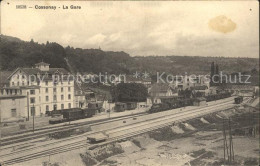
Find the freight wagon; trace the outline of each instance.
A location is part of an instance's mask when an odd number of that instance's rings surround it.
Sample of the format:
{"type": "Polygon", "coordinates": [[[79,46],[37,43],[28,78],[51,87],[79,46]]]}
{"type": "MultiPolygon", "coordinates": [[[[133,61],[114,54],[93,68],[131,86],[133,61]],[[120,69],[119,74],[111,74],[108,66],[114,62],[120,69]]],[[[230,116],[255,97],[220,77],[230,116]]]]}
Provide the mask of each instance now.
{"type": "Polygon", "coordinates": [[[52,124],[64,122],[76,120],[81,119],[92,117],[95,114],[96,110],[97,109],[93,109],[87,108],[88,109],[75,108],[71,108],[73,109],[69,109],[57,110],[49,113],[52,117],[49,121],[50,124],[52,124]]]}
{"type": "MultiPolygon", "coordinates": [[[[154,113],[168,110],[173,109],[189,106],[192,106],[194,101],[198,100],[195,98],[189,98],[187,99],[179,98],[177,99],[164,101],[163,99],[161,104],[153,104],[151,108],[148,111],[148,113],[154,113]]],[[[217,94],[206,96],[205,98],[207,102],[221,99],[226,98],[231,96],[231,93],[227,92],[225,93],[217,94]]]]}
{"type": "Polygon", "coordinates": [[[243,102],[243,98],[244,97],[240,96],[235,98],[234,99],[235,104],[239,104],[243,102]]]}

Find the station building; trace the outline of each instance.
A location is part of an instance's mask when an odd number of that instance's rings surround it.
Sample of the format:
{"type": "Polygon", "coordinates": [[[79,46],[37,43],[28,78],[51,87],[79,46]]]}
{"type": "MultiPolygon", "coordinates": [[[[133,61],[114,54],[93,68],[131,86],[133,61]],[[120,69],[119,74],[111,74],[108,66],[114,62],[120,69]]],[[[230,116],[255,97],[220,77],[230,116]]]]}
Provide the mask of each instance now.
{"type": "Polygon", "coordinates": [[[66,109],[74,107],[74,81],[72,76],[66,69],[62,68],[49,68],[50,64],[42,62],[37,64],[32,68],[17,68],[8,78],[10,88],[19,88],[22,92],[26,99],[24,108],[25,116],[30,116],[34,115],[37,116],[42,115],[49,111],[61,109],[66,109]]]}

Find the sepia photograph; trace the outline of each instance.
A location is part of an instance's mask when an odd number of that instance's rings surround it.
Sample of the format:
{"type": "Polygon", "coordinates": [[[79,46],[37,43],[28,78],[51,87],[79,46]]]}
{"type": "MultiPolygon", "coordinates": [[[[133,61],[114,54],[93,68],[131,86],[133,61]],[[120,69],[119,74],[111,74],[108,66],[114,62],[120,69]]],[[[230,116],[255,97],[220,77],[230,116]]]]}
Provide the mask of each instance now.
{"type": "Polygon", "coordinates": [[[230,166],[259,166],[259,161],[259,51],[259,2],[254,0],[246,1],[111,1],[34,0],[2,0],[0,4],[0,150],[0,166],[230,166]]]}

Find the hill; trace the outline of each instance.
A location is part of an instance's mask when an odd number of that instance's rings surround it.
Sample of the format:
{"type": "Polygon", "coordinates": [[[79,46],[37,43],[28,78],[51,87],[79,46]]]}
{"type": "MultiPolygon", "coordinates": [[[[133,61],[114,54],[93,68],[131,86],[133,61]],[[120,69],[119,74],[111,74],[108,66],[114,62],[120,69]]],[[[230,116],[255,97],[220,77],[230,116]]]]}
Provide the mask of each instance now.
{"type": "Polygon", "coordinates": [[[117,74],[122,73],[131,74],[136,71],[140,72],[145,71],[149,72],[154,75],[158,72],[164,72],[174,74],[183,74],[186,72],[189,74],[206,74],[210,72],[210,65],[213,61],[219,64],[220,70],[227,73],[251,71],[257,69],[258,72],[259,59],[253,58],[238,58],[216,57],[203,57],[198,56],[194,57],[190,56],[148,56],[144,57],[140,56],[136,57],[132,57],[128,54],[122,51],[120,52],[105,51],[98,49],[87,49],[68,47],[65,48],[57,43],[52,43],[48,42],[44,44],[40,44],[32,40],[29,42],[23,41],[17,38],[8,36],[0,35],[0,70],[13,70],[18,67],[31,67],[36,63],[43,61],[51,64],[51,67],[62,67],[74,72],[78,72],[97,73],[102,72],[117,74]]]}

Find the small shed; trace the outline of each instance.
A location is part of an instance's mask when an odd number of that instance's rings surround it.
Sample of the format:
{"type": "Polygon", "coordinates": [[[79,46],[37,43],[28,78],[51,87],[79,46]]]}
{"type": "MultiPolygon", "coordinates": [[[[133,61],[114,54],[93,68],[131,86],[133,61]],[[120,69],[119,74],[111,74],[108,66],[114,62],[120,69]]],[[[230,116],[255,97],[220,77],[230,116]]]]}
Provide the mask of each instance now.
{"type": "Polygon", "coordinates": [[[88,108],[90,109],[94,109],[98,112],[95,113],[100,113],[102,110],[103,106],[103,102],[91,102],[89,103],[88,104],[88,108]]]}
{"type": "Polygon", "coordinates": [[[135,102],[127,102],[126,105],[126,109],[129,110],[133,110],[137,108],[137,103],[135,102]]]}
{"type": "Polygon", "coordinates": [[[195,106],[205,106],[206,104],[206,99],[204,97],[201,97],[194,99],[193,104],[195,106]]]}
{"type": "Polygon", "coordinates": [[[126,110],[127,108],[127,104],[125,103],[117,102],[119,103],[115,103],[114,111],[115,110],[117,112],[121,112],[126,110]]]}

